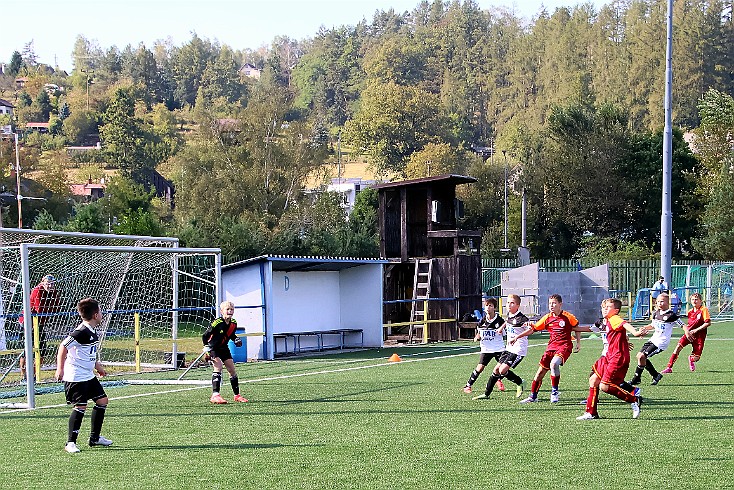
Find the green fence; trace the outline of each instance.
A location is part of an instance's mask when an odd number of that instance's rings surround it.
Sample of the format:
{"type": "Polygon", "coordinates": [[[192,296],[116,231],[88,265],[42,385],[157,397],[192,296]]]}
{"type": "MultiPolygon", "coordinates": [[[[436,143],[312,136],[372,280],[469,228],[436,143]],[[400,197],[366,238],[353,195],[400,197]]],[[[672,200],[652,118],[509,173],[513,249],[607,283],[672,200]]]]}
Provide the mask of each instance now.
{"type": "MultiPolygon", "coordinates": [[[[633,296],[641,289],[651,287],[660,275],[660,261],[656,259],[648,260],[619,260],[606,262],[609,268],[609,289],[619,292],[632,292],[633,296]]],[[[711,288],[721,287],[731,280],[734,269],[734,264],[729,263],[717,264],[706,262],[682,261],[674,261],[671,270],[672,276],[668,282],[671,288],[704,288],[708,287],[709,266],[711,266],[711,288]]],[[[482,291],[492,296],[501,296],[501,272],[519,266],[518,261],[514,259],[482,259],[482,291]]],[[[569,272],[597,266],[603,264],[597,261],[561,259],[536,260],[541,271],[552,272],[569,272]]]]}

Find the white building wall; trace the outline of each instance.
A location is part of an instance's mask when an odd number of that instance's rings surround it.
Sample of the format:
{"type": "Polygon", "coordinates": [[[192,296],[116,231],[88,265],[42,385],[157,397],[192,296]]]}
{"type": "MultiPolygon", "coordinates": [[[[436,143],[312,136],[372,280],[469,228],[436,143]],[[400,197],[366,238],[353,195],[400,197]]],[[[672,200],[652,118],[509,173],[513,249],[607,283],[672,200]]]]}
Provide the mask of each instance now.
{"type": "MultiPolygon", "coordinates": [[[[364,347],[381,347],[383,343],[382,314],[383,290],[382,283],[382,266],[368,265],[342,270],[340,276],[341,310],[340,328],[358,328],[363,329],[364,347]]],[[[358,334],[351,334],[348,343],[353,345],[358,339],[358,334]]]]}
{"type": "MultiPolygon", "coordinates": [[[[273,333],[284,332],[313,331],[324,330],[339,328],[340,304],[339,272],[329,271],[289,272],[273,271],[273,301],[270,307],[273,314],[273,321],[270,326],[273,333]]],[[[302,337],[300,340],[302,349],[316,348],[316,337],[302,337]]]]}
{"type": "MultiPolygon", "coordinates": [[[[223,298],[235,303],[235,315],[239,328],[249,334],[265,332],[266,324],[268,337],[260,336],[247,336],[247,358],[272,359],[274,354],[272,334],[282,332],[296,332],[319,331],[343,328],[363,329],[363,346],[368,347],[382,347],[382,264],[361,265],[337,271],[318,271],[296,272],[271,271],[271,262],[257,263],[222,270],[223,298]],[[264,300],[265,312],[261,307],[264,300]],[[262,276],[260,270],[261,264],[263,268],[262,276]]],[[[302,336],[300,340],[300,347],[304,350],[317,347],[315,336],[302,336]]],[[[326,346],[338,345],[339,335],[324,335],[326,346]]],[[[359,334],[348,334],[345,340],[348,345],[360,344],[359,334]]],[[[283,339],[279,339],[278,352],[284,351],[283,339]]],[[[294,350],[291,343],[288,350],[294,350]]]]}
{"type": "MultiPolygon", "coordinates": [[[[260,272],[260,263],[235,269],[222,271],[222,282],[224,290],[224,300],[232,301],[235,305],[235,312],[234,317],[237,321],[240,332],[244,329],[245,333],[263,333],[265,327],[263,318],[262,299],[262,290],[260,272]],[[246,306],[259,306],[254,308],[243,308],[246,306]]],[[[265,358],[265,338],[261,336],[247,336],[247,358],[265,358]]]]}

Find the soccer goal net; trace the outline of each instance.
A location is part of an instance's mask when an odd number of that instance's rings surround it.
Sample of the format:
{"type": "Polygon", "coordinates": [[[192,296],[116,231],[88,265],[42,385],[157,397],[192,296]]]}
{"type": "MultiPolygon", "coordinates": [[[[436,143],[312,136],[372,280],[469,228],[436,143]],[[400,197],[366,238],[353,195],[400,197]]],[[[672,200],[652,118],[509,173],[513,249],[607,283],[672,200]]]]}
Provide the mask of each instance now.
{"type": "Polygon", "coordinates": [[[127,373],[171,369],[183,366],[187,350],[191,356],[201,349],[200,335],[215,315],[218,302],[221,264],[219,249],[179,249],[175,240],[156,240],[143,237],[75,236],[46,235],[41,238],[35,235],[10,239],[13,235],[6,233],[0,250],[0,398],[16,397],[26,384],[28,403],[33,405],[33,382],[22,382],[27,372],[32,371],[38,386],[53,379],[57,346],[80,322],[75,306],[81,298],[92,297],[99,301],[103,314],[103,322],[98,328],[100,339],[100,357],[110,373],[127,373]],[[31,367],[24,370],[20,366],[29,364],[25,359],[32,359],[31,367]]]}

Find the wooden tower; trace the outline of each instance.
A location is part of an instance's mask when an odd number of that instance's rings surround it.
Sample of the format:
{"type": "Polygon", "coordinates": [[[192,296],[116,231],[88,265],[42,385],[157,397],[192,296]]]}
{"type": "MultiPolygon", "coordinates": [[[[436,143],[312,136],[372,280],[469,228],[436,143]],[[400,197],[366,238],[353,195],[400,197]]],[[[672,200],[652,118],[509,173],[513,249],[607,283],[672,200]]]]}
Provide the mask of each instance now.
{"type": "MultiPolygon", "coordinates": [[[[456,186],[477,182],[473,177],[449,174],[377,185],[379,200],[380,256],[390,261],[385,270],[384,298],[387,302],[384,309],[385,323],[423,320],[423,302],[404,301],[429,298],[428,319],[453,319],[452,322],[430,324],[428,330],[429,341],[453,340],[457,338],[457,323],[464,314],[481,308],[481,259],[480,252],[481,236],[479,232],[459,229],[459,222],[463,215],[463,203],[456,198],[456,186]]],[[[407,340],[420,341],[423,337],[423,324],[407,330],[407,340]]]]}

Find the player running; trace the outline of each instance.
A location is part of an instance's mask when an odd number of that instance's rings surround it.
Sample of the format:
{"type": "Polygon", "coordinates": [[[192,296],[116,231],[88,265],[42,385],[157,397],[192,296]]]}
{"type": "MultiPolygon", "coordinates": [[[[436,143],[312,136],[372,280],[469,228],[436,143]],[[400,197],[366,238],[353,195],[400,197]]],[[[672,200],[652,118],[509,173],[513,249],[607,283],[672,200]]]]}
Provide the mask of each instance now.
{"type": "Polygon", "coordinates": [[[623,386],[630,361],[630,346],[628,340],[627,331],[638,338],[646,333],[644,328],[638,331],[634,327],[619,316],[621,301],[615,298],[610,298],[603,301],[601,306],[603,319],[602,327],[604,346],[602,354],[593,366],[589,381],[589,393],[586,403],[586,411],[576,420],[591,420],[599,418],[597,407],[598,405],[599,389],[631,404],[633,418],[639,417],[642,400],[639,387],[628,392],[623,386]]]}
{"type": "MultiPolygon", "coordinates": [[[[574,315],[563,310],[563,301],[561,295],[555,293],[549,297],[549,313],[533,324],[532,327],[521,333],[510,341],[513,345],[521,339],[541,330],[548,330],[550,338],[545,352],[539,361],[540,365],[532,382],[530,396],[519,403],[530,403],[537,402],[537,396],[545,374],[550,370],[552,388],[550,402],[557,403],[560,397],[559,384],[561,367],[571,355],[573,348],[571,331],[579,331],[579,323],[574,315]]],[[[576,334],[576,351],[580,350],[580,334],[576,334]]]]}
{"type": "Polygon", "coordinates": [[[667,367],[661,372],[664,374],[672,373],[672,368],[683,348],[688,345],[692,345],[692,354],[688,357],[690,371],[695,371],[695,362],[700,360],[708,330],[708,328],[711,324],[710,314],[708,308],[702,305],[702,297],[700,293],[693,293],[690,297],[693,308],[687,312],[688,323],[683,326],[684,330],[684,334],[679,340],[674,351],[669,360],[667,367]]]}
{"type": "Polygon", "coordinates": [[[641,382],[641,378],[643,371],[647,370],[653,378],[650,385],[657,385],[664,376],[656,370],[650,361],[649,358],[664,351],[668,347],[672,335],[672,331],[675,326],[682,326],[682,322],[679,316],[670,309],[669,296],[667,293],[661,293],[656,300],[656,310],[652,317],[652,323],[642,328],[646,331],[654,328],[655,332],[649,341],[644,344],[637,355],[638,367],[637,365],[633,378],[628,382],[633,385],[637,385],[641,382]]]}
{"type": "Polygon", "coordinates": [[[521,302],[519,295],[511,294],[507,296],[508,317],[504,324],[500,327],[499,332],[506,330],[507,334],[507,344],[491,374],[484,393],[472,398],[476,400],[483,399],[489,399],[496,383],[500,383],[502,378],[505,377],[517,385],[516,397],[518,398],[522,395],[524,388],[524,380],[510,369],[517,366],[527,354],[528,342],[527,336],[522,338],[517,342],[511,343],[513,339],[530,327],[526,323],[530,320],[518,310],[521,302]]]}
{"type": "MultiPolygon", "coordinates": [[[[471,393],[473,384],[489,362],[493,359],[498,361],[504,348],[504,342],[501,331],[497,331],[504,323],[504,319],[496,313],[497,304],[497,300],[493,298],[486,298],[484,301],[484,307],[485,313],[477,328],[477,332],[474,340],[480,342],[480,357],[477,365],[471,374],[466,384],[462,390],[466,393],[471,393]]],[[[499,388],[504,392],[504,385],[499,388]]]]}

